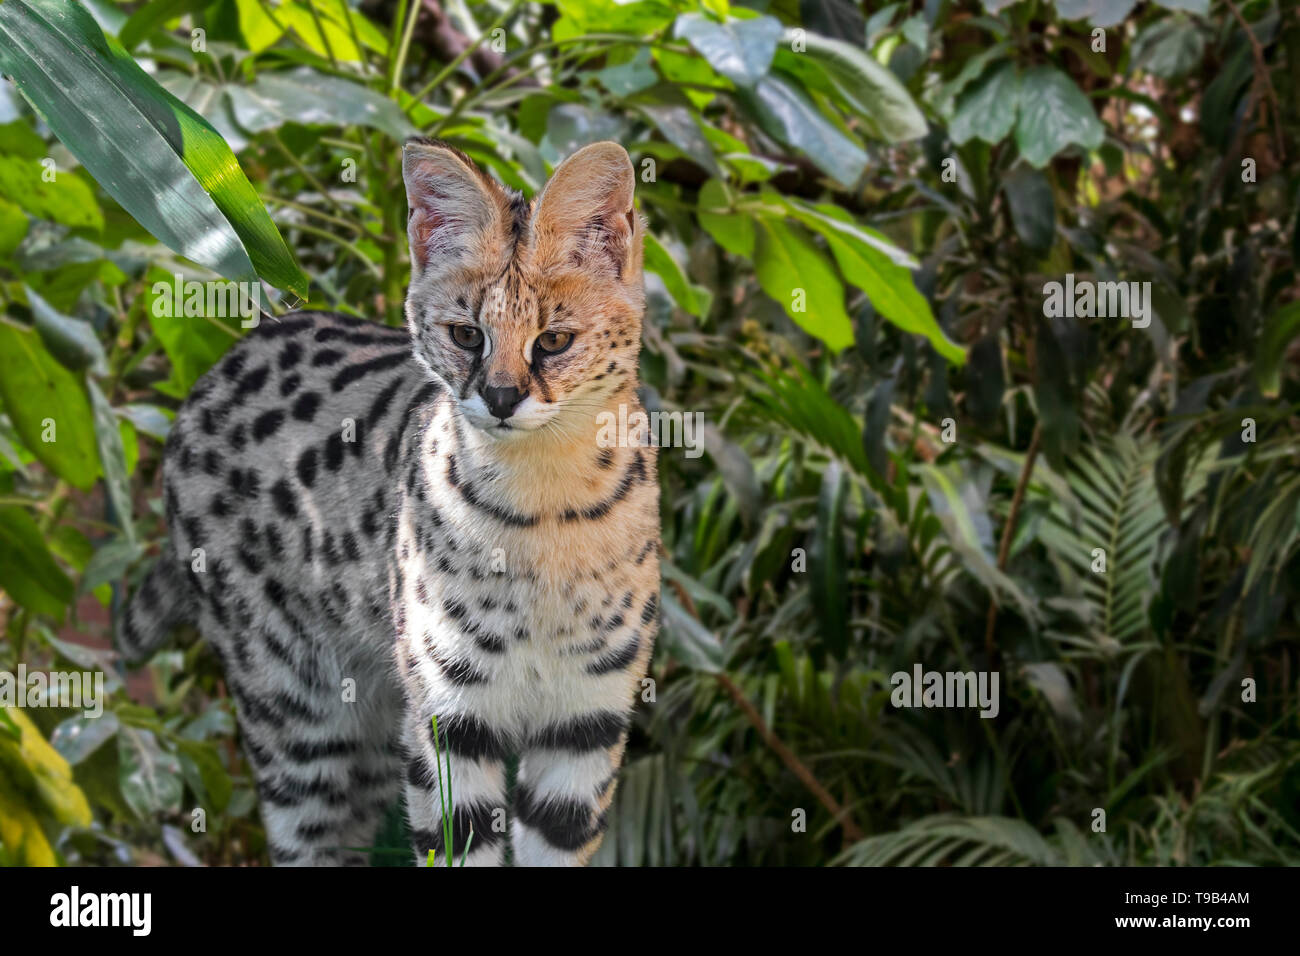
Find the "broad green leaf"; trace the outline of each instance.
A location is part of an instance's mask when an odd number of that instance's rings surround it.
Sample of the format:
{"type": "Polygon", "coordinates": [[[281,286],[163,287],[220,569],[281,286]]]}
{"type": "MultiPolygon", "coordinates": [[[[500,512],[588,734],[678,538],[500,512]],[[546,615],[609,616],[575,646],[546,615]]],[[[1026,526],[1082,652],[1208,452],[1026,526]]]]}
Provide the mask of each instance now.
{"type": "Polygon", "coordinates": [[[85,565],[80,586],[82,591],[91,591],[103,584],[119,581],[123,578],[130,567],[144,555],[144,547],[137,542],[118,535],[99,546],[90,559],[85,565]]]}
{"type": "Polygon", "coordinates": [[[130,51],[167,22],[204,8],[211,4],[212,0],[151,0],[133,13],[117,33],[118,39],[124,49],[130,51]]]}
{"type": "MultiPolygon", "coordinates": [[[[56,171],[54,182],[47,182],[44,177],[45,168],[40,161],[16,156],[0,156],[0,196],[9,200],[35,218],[44,219],[77,229],[100,231],[104,224],[103,215],[90,187],[71,171],[56,171]]],[[[6,4],[0,6],[0,37],[4,36],[6,4]]],[[[0,68],[7,69],[4,51],[0,49],[0,68]]]]}
{"type": "Polygon", "coordinates": [[[1052,186],[1046,175],[1023,164],[1017,164],[1004,177],[1003,188],[1009,204],[1012,220],[1018,235],[1029,249],[1038,253],[1044,253],[1052,246],[1055,235],[1055,206],[1052,186]]]}
{"type": "Polygon", "coordinates": [[[717,638],[692,615],[681,606],[668,588],[661,593],[662,619],[661,641],[670,656],[693,669],[708,673],[722,672],[725,656],[724,651],[717,638]]]}
{"type": "Polygon", "coordinates": [[[1201,16],[1209,16],[1210,0],[1153,0],[1156,4],[1167,9],[1183,11],[1201,16]]]}
{"type": "Polygon", "coordinates": [[[737,96],[765,131],[771,136],[804,152],[819,169],[844,186],[854,186],[866,169],[867,157],[861,146],[827,118],[798,86],[773,72],[762,78],[750,89],[737,90],[737,96]]]}
{"type": "Polygon", "coordinates": [[[306,46],[319,56],[332,58],[342,62],[352,63],[361,61],[364,54],[353,41],[350,31],[341,23],[329,18],[320,16],[319,9],[315,18],[308,4],[316,0],[311,0],[301,3],[285,0],[276,10],[276,15],[280,22],[294,31],[306,46]]]}
{"type": "Polygon", "coordinates": [[[892,72],[869,55],[861,46],[807,32],[803,35],[805,50],[797,53],[792,50],[793,34],[788,30],[784,33],[777,64],[808,81],[812,70],[820,71],[833,94],[868,124],[874,136],[892,143],[914,140],[927,135],[928,125],[924,116],[907,90],[892,72]]]}
{"type": "Polygon", "coordinates": [[[132,811],[141,819],[149,819],[159,812],[179,810],[183,793],[180,762],[175,755],[162,749],[151,731],[123,724],[118,735],[119,755],[119,783],[122,796],[132,811]]]}
{"type": "Polygon", "coordinates": [[[700,190],[697,201],[697,218],[703,228],[728,252],[748,258],[753,257],[755,241],[754,217],[738,213],[731,212],[724,185],[719,179],[710,179],[700,190]]]}
{"type": "Polygon", "coordinates": [[[681,268],[653,234],[646,233],[644,245],[644,268],[660,276],[669,293],[681,308],[691,314],[701,318],[707,315],[712,295],[707,290],[692,284],[681,268]]]}
{"type": "Polygon", "coordinates": [[[1204,38],[1200,29],[1191,21],[1184,17],[1177,16],[1155,21],[1139,34],[1134,44],[1132,60],[1135,66],[1165,79],[1175,79],[1188,73],[1200,64],[1204,53],[1204,38]]]}
{"type": "Polygon", "coordinates": [[[173,277],[156,268],[149,271],[144,305],[151,325],[171,363],[171,377],[167,382],[157,386],[158,390],[176,397],[184,397],[197,379],[212,366],[239,337],[237,322],[205,316],[186,316],[181,309],[163,307],[173,300],[173,277]]]}
{"type": "Polygon", "coordinates": [[[252,132],[276,128],[287,121],[305,125],[362,126],[380,130],[399,142],[418,132],[395,102],[356,82],[323,74],[308,67],[300,67],[292,71],[261,73],[252,85],[245,87],[227,85],[226,90],[231,100],[233,115],[242,127],[252,132]]]}
{"type": "Polygon", "coordinates": [[[286,19],[273,18],[267,11],[267,5],[261,0],[235,0],[238,16],[240,31],[249,50],[254,53],[260,53],[274,44],[283,34],[288,24],[286,19]]]}
{"type": "Polygon", "coordinates": [[[867,294],[874,308],[903,331],[925,336],[939,353],[952,362],[959,364],[965,361],[965,350],[947,338],[935,319],[929,304],[916,288],[910,271],[916,265],[907,254],[878,233],[853,221],[850,215],[836,206],[825,204],[809,207],[795,200],[782,200],[773,192],[765,192],[764,197],[770,201],[782,201],[798,221],[821,234],[826,240],[844,277],[867,294]]]}
{"type": "Polygon", "coordinates": [[[722,175],[712,148],[697,124],[691,110],[683,106],[659,105],[638,106],[639,111],[646,115],[667,140],[700,165],[712,175],[722,175]]]}
{"type": "Polygon", "coordinates": [[[611,62],[615,63],[593,73],[608,91],[616,96],[626,97],[655,85],[659,79],[652,62],[650,48],[646,46],[638,46],[633,58],[620,62],[614,62],[611,55],[611,62]]]}
{"type": "Polygon", "coordinates": [[[0,258],[7,257],[16,250],[28,232],[29,222],[27,217],[19,206],[7,199],[0,197],[0,258]]]}
{"type": "Polygon", "coordinates": [[[781,305],[796,324],[837,352],[853,343],[853,327],[844,307],[844,287],[826,255],[812,243],[802,228],[773,219],[760,219],[757,224],[755,267],[763,291],[781,305]]]}
{"type": "Polygon", "coordinates": [[[122,530],[127,542],[135,539],[127,461],[118,419],[108,401],[94,381],[88,381],[86,385],[91,401],[96,439],[107,494],[117,524],[122,530]]]}
{"type": "Polygon", "coordinates": [[[746,20],[730,20],[721,24],[699,13],[685,13],[677,18],[674,28],[675,36],[687,40],[709,63],[715,71],[741,86],[751,86],[767,73],[782,33],[781,23],[773,17],[763,16],[746,20]]]}
{"type": "Polygon", "coordinates": [[[115,41],[105,37],[87,10],[71,0],[9,0],[0,5],[0,65],[87,171],[146,229],[177,252],[230,278],[254,282],[259,275],[271,284],[305,297],[308,283],[226,143],[209,123],[150,78],[115,41]]]}
{"type": "Polygon", "coordinates": [[[72,583],[55,562],[45,544],[40,528],[25,510],[15,505],[2,505],[0,509],[0,588],[17,603],[36,613],[46,615],[62,621],[67,606],[74,596],[72,583]]]}
{"type": "Polygon", "coordinates": [[[1127,18],[1136,4],[1136,0],[1055,0],[1058,16],[1065,20],[1087,19],[1093,27],[1108,27],[1120,24],[1127,18]]]}
{"type": "Polygon", "coordinates": [[[79,714],[60,723],[51,734],[50,743],[71,766],[76,766],[93,754],[97,749],[117,734],[120,729],[120,724],[115,713],[106,710],[99,718],[92,718],[79,714]]]}
{"type": "Polygon", "coordinates": [[[26,447],[54,474],[83,490],[89,490],[99,473],[91,410],[81,380],[57,362],[44,347],[37,332],[0,320],[0,396],[11,421],[26,447]]]}
{"type": "Polygon", "coordinates": [[[1016,129],[1016,141],[1022,157],[1036,168],[1043,168],[1058,153],[1073,143],[1091,151],[1103,143],[1105,131],[1089,100],[1069,76],[1054,67],[1040,66],[1027,71],[1021,82],[1019,99],[1020,114],[1016,129]]]}
{"type": "Polygon", "coordinates": [[[955,144],[962,145],[974,137],[994,145],[1011,133],[1021,101],[1021,82],[1017,67],[1013,63],[1005,62],[991,69],[959,97],[949,128],[949,134],[955,144]]]}
{"type": "Polygon", "coordinates": [[[87,321],[62,315],[30,288],[25,288],[25,292],[37,331],[48,350],[66,367],[74,371],[88,370],[95,375],[106,375],[108,371],[107,358],[94,328],[87,321]]]}

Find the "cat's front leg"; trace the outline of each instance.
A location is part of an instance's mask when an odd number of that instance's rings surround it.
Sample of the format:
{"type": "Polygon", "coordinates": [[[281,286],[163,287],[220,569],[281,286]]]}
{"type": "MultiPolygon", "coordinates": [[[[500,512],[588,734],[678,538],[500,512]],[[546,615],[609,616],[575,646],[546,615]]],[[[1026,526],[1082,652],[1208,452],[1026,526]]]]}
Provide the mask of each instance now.
{"type": "Polygon", "coordinates": [[[542,729],[521,755],[516,787],[512,838],[516,866],[585,866],[602,842],[607,823],[606,813],[612,799],[626,739],[627,714],[608,711],[594,711],[542,729]]]}
{"type": "Polygon", "coordinates": [[[404,738],[407,766],[405,786],[406,807],[417,865],[425,865],[430,851],[435,853],[435,865],[446,866],[448,849],[444,833],[443,807],[450,807],[452,866],[494,866],[503,864],[506,845],[506,796],[505,751],[502,739],[488,724],[469,713],[449,709],[438,714],[438,744],[440,759],[435,753],[432,719],[435,710],[427,705],[408,705],[404,738]]]}

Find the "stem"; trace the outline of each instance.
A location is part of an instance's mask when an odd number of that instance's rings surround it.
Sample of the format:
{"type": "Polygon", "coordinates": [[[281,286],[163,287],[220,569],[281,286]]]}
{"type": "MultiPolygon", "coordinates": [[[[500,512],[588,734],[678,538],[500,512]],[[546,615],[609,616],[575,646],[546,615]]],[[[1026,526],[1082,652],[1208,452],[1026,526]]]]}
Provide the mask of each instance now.
{"type": "MultiPolygon", "coordinates": [[[[1011,543],[1014,535],[1024,497],[1040,448],[1042,427],[1041,422],[1036,424],[1017,485],[1015,489],[999,546],[997,565],[999,571],[1005,571],[1008,562],[1011,543]]],[[[994,667],[998,651],[994,640],[997,605],[996,595],[992,595],[990,601],[986,622],[985,640],[984,644],[990,667],[994,667]]]]}
{"type": "MultiPolygon", "coordinates": [[[[762,739],[842,827],[846,838],[853,842],[865,839],[865,834],[855,821],[849,808],[842,806],[821,783],[807,766],[798,757],[771,729],[741,688],[723,671],[713,675],[717,681],[730,695],[762,739]]],[[[692,616],[698,618],[697,609],[693,600],[680,582],[671,581],[681,604],[692,616]]]]}

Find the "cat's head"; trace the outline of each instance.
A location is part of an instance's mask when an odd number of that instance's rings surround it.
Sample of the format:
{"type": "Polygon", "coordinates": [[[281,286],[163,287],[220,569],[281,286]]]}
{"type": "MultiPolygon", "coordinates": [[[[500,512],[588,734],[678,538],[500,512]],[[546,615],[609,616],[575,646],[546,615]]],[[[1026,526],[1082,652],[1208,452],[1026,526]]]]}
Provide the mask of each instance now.
{"type": "Polygon", "coordinates": [[[588,145],[563,161],[532,204],[479,170],[463,153],[439,144],[414,139],[403,147],[403,173],[409,205],[408,232],[412,269],[405,310],[416,356],[447,385],[466,420],[496,438],[513,441],[545,427],[560,429],[630,397],[636,381],[644,300],[642,266],[643,225],[633,206],[634,170],[626,150],[610,141],[588,145]]]}

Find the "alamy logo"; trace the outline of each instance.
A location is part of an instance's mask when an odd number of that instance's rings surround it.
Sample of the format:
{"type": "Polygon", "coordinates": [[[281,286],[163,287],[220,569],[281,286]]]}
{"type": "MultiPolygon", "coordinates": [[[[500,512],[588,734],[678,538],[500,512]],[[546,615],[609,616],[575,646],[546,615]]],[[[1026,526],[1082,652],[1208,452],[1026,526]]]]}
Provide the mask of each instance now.
{"type": "Polygon", "coordinates": [[[73,885],[69,893],[56,893],[51,898],[50,925],[56,927],[130,927],[134,936],[148,936],[151,931],[151,893],[81,893],[78,886],[73,885]]]}
{"type": "Polygon", "coordinates": [[[1043,314],[1050,318],[1068,317],[1089,318],[1131,318],[1133,328],[1145,328],[1150,325],[1152,304],[1151,282],[1095,282],[1088,280],[1076,280],[1073,273],[1067,273],[1064,282],[1047,282],[1043,288],[1044,299],[1043,314]]]}
{"type": "Polygon", "coordinates": [[[699,458],[703,453],[704,416],[702,412],[669,412],[655,411],[648,414],[639,410],[629,413],[627,404],[620,404],[617,415],[610,410],[597,414],[598,429],[596,439],[597,445],[602,448],[627,447],[650,444],[656,447],[683,447],[687,458],[699,458]]]}
{"type": "Polygon", "coordinates": [[[898,708],[980,708],[979,717],[988,719],[997,717],[999,710],[999,672],[948,672],[924,671],[921,663],[916,663],[911,672],[899,671],[891,675],[890,682],[894,688],[891,694],[891,703],[898,708]]]}
{"type": "Polygon", "coordinates": [[[251,282],[185,280],[181,273],[174,273],[172,282],[156,281],[152,288],[152,312],[155,317],[191,317],[228,318],[239,317],[243,328],[256,328],[260,321],[261,309],[261,283],[251,282]]]}
{"type": "Polygon", "coordinates": [[[25,664],[19,663],[17,674],[0,670],[0,707],[34,708],[45,707],[83,709],[85,718],[97,718],[103,715],[104,672],[28,672],[25,664]]]}

